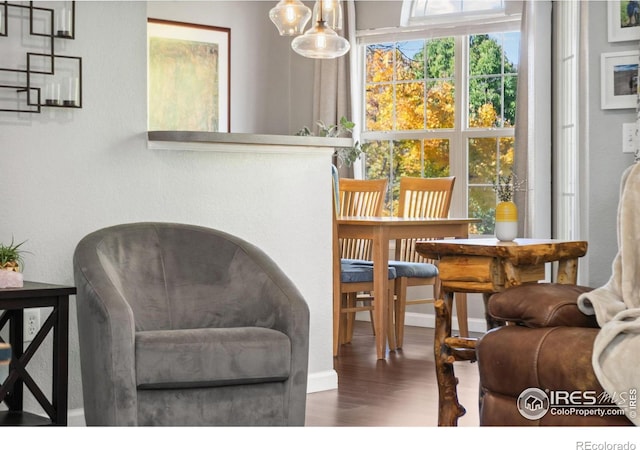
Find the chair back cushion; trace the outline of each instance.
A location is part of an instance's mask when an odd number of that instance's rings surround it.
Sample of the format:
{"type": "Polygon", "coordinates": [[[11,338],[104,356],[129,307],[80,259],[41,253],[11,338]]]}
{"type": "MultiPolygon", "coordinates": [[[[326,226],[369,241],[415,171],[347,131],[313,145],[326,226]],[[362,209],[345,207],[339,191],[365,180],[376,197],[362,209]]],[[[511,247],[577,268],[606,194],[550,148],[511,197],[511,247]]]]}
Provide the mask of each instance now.
{"type": "Polygon", "coordinates": [[[228,234],[210,229],[180,224],[140,223],[115,226],[98,232],[103,234],[95,249],[104,273],[94,273],[89,276],[107,277],[122,297],[129,305],[134,314],[136,331],[250,326],[273,323],[273,306],[264,301],[263,293],[270,281],[264,270],[244,251],[243,246],[248,244],[228,234]]]}

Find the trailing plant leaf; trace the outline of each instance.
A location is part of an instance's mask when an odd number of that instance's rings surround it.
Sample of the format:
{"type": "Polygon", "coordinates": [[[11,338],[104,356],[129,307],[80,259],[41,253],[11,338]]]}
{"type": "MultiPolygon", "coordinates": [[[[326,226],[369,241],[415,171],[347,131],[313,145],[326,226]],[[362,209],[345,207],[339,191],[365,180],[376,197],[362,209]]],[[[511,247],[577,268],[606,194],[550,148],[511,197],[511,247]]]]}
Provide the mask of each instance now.
{"type": "MultiPolygon", "coordinates": [[[[346,117],[342,116],[338,125],[327,125],[322,121],[317,121],[318,132],[317,136],[322,137],[351,137],[356,123],[349,121],[346,117]]],[[[359,141],[355,141],[353,146],[336,148],[335,153],[338,160],[339,164],[345,164],[349,167],[358,159],[363,152],[362,146],[359,141]]],[[[295,134],[299,136],[314,136],[313,132],[308,127],[304,127],[295,134]]]]}
{"type": "Polygon", "coordinates": [[[312,134],[309,128],[305,126],[305,127],[300,130],[295,134],[298,136],[308,136],[312,135],[312,134]]]}

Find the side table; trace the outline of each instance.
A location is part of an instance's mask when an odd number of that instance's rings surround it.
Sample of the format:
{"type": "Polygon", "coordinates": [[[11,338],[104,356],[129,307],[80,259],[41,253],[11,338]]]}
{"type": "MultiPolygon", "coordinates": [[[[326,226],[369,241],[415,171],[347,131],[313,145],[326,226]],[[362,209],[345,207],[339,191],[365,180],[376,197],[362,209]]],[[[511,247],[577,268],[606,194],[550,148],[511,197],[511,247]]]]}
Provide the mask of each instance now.
{"type": "Polygon", "coordinates": [[[8,376],[0,388],[0,401],[4,401],[8,407],[8,411],[0,411],[0,425],[25,425],[29,426],[44,425],[67,425],[68,364],[68,314],[69,296],[76,293],[75,287],[25,281],[23,287],[0,289],[0,330],[9,325],[9,343],[12,348],[12,357],[8,376]],[[53,335],[52,373],[51,400],[49,400],[28,372],[27,365],[50,331],[53,335]],[[23,312],[25,308],[42,308],[52,307],[50,314],[43,322],[40,329],[32,341],[24,349],[23,336],[23,312]],[[23,388],[25,384],[50,418],[23,411],[23,388]]]}
{"type": "Polygon", "coordinates": [[[458,400],[453,363],[457,361],[475,361],[475,339],[455,337],[451,336],[451,313],[454,292],[471,293],[482,293],[485,305],[485,315],[488,330],[500,325],[487,314],[486,304],[491,295],[511,287],[526,283],[536,283],[545,278],[545,263],[558,262],[557,283],[575,284],[577,280],[577,260],[587,253],[587,241],[564,241],[548,239],[517,239],[512,242],[502,242],[495,239],[450,239],[420,242],[416,243],[416,251],[425,257],[439,261],[439,274],[444,299],[435,301],[436,320],[434,342],[435,361],[439,395],[438,426],[455,426],[459,417],[465,414],[465,410],[458,400]]]}

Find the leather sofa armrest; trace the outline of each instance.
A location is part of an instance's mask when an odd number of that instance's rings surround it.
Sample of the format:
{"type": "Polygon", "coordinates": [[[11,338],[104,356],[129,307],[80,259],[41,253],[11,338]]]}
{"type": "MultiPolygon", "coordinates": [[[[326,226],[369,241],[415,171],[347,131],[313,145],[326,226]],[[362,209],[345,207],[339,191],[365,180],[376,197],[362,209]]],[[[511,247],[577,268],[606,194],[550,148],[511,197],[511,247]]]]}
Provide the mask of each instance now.
{"type": "Polygon", "coordinates": [[[578,309],[577,302],[579,295],[592,290],[592,288],[576,285],[540,283],[517,286],[493,295],[489,300],[487,313],[498,320],[512,322],[532,328],[563,326],[595,328],[599,327],[594,316],[587,316],[578,309]]]}

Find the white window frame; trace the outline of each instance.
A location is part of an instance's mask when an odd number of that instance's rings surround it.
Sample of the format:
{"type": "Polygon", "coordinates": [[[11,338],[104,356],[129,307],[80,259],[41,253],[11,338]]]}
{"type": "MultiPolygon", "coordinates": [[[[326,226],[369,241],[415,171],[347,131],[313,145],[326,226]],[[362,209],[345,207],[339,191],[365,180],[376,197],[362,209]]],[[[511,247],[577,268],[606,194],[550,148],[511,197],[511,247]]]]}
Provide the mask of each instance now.
{"type": "MultiPolygon", "coordinates": [[[[473,26],[465,25],[450,27],[405,30],[401,29],[383,30],[362,32],[357,34],[359,68],[360,120],[363,124],[360,134],[360,140],[439,139],[448,139],[450,143],[450,175],[457,177],[456,186],[464,186],[464,189],[455,189],[451,207],[451,217],[466,217],[468,213],[468,139],[472,137],[486,137],[497,138],[514,136],[516,130],[512,127],[484,129],[468,127],[468,114],[467,107],[468,87],[468,35],[520,31],[520,18],[511,16],[499,22],[494,21],[485,25],[474,24],[473,26]],[[364,126],[366,119],[366,82],[364,78],[366,53],[366,46],[371,44],[423,39],[443,38],[444,37],[455,37],[455,65],[454,82],[456,87],[454,128],[442,130],[381,131],[365,131],[364,126]],[[462,117],[463,112],[466,117],[462,117]]],[[[355,167],[357,178],[364,178],[364,164],[359,164],[355,167]]]]}

